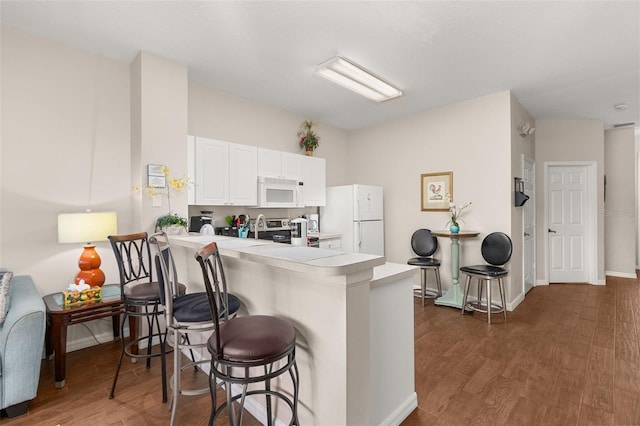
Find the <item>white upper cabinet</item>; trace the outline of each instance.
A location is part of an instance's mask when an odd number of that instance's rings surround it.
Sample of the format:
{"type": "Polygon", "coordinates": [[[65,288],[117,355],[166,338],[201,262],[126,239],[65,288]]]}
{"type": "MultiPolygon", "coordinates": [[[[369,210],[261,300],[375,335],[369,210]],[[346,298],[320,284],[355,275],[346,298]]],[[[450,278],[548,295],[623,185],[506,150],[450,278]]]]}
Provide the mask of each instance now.
{"type": "Polygon", "coordinates": [[[253,206],[257,205],[257,147],[237,144],[233,143],[229,143],[229,174],[230,178],[229,185],[229,205],[253,206]]]}
{"type": "Polygon", "coordinates": [[[195,184],[189,192],[188,203],[194,205],[227,206],[258,206],[258,176],[294,180],[302,182],[302,206],[326,206],[326,163],[325,159],[268,149],[193,136],[188,136],[188,157],[189,161],[188,176],[195,184]]]}
{"type": "Polygon", "coordinates": [[[326,206],[326,159],[307,156],[303,156],[303,200],[305,206],[326,206]]]}
{"type": "Polygon", "coordinates": [[[194,146],[194,170],[188,174],[194,176],[195,185],[194,198],[194,203],[198,205],[232,205],[249,206],[257,204],[257,147],[242,145],[200,137],[195,137],[193,142],[194,146]]]}
{"type": "Polygon", "coordinates": [[[287,152],[283,152],[264,148],[258,148],[258,176],[286,179],[302,181],[302,171],[304,156],[287,152]]]}

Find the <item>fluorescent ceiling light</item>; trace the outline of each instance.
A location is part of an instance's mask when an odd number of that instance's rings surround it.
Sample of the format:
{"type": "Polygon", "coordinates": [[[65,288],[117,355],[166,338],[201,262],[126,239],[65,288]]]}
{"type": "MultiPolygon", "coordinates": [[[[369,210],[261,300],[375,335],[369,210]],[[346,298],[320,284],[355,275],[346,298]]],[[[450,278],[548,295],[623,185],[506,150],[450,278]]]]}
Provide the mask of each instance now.
{"type": "Polygon", "coordinates": [[[315,73],[320,76],[335,83],[377,102],[380,102],[401,96],[402,91],[394,87],[360,66],[342,57],[338,56],[324,62],[316,67],[315,73]]]}

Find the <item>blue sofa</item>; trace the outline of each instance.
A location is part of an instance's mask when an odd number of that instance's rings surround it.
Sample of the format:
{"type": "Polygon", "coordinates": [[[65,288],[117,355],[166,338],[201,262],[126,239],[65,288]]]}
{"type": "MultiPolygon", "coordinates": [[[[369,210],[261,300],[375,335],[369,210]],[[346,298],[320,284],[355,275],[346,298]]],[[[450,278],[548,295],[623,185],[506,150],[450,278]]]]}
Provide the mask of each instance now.
{"type": "Polygon", "coordinates": [[[35,284],[29,275],[13,276],[10,282],[8,312],[5,320],[0,329],[0,408],[9,417],[14,417],[25,413],[28,409],[30,401],[36,397],[38,386],[43,350],[46,322],[46,309],[43,301],[36,288],[35,284]]]}

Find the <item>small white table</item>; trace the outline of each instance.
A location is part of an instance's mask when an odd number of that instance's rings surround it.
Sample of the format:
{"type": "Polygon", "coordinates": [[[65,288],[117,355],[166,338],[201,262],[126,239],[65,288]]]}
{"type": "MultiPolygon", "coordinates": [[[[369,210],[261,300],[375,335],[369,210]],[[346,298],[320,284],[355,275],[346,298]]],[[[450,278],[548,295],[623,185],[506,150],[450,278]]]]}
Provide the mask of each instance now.
{"type": "Polygon", "coordinates": [[[476,231],[461,231],[456,234],[452,233],[448,230],[444,230],[442,231],[432,231],[432,234],[441,237],[451,238],[451,260],[452,282],[451,286],[446,294],[433,302],[437,305],[448,306],[461,309],[463,296],[459,282],[459,239],[472,238],[477,237],[480,233],[476,231]]]}

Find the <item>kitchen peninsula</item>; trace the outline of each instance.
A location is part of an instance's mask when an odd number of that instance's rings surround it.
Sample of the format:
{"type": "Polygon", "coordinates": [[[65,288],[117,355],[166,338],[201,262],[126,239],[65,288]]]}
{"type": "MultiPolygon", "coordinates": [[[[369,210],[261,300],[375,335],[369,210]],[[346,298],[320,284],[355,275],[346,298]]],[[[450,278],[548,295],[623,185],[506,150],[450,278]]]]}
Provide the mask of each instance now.
{"type": "MultiPolygon", "coordinates": [[[[181,282],[186,284],[189,292],[204,291],[202,275],[194,256],[196,250],[212,241],[216,241],[222,256],[229,290],[242,300],[241,314],[269,314],[289,320],[297,329],[297,346],[296,355],[300,376],[299,420],[301,424],[330,425],[398,425],[418,406],[414,383],[413,276],[418,270],[408,265],[386,263],[384,257],[317,248],[292,246],[264,241],[209,235],[170,236],[181,282]]],[[[260,420],[264,420],[264,410],[259,400],[246,403],[249,411],[260,420]]],[[[282,386],[289,386],[288,380],[282,380],[282,386]]]]}

